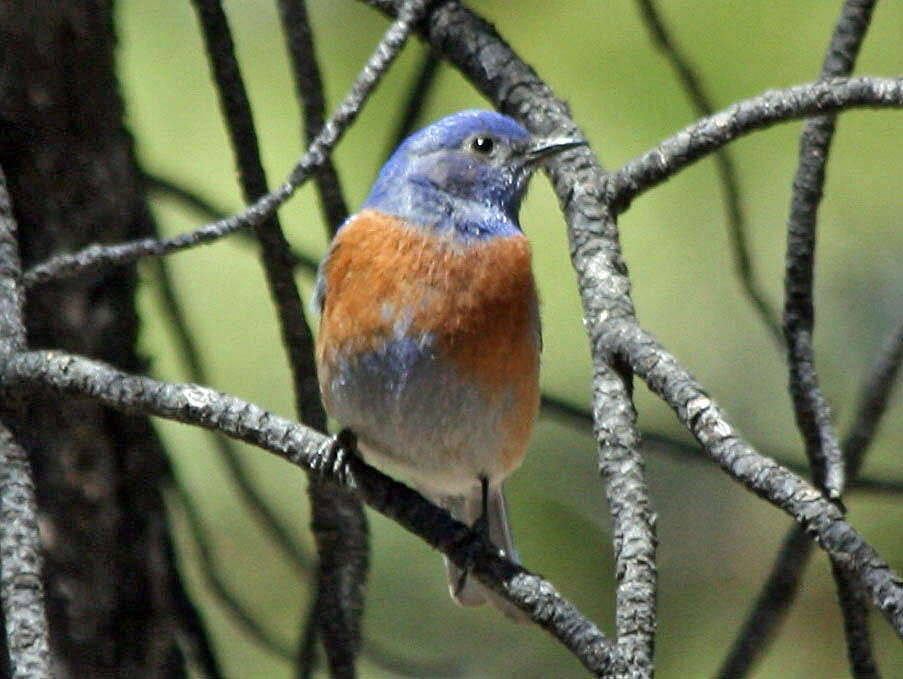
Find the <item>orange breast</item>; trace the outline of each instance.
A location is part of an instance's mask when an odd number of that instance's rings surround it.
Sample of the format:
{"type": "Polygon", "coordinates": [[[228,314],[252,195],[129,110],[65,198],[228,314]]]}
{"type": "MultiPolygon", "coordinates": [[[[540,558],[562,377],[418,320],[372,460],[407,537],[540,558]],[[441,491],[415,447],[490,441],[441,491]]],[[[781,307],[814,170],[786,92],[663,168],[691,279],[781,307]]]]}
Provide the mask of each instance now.
{"type": "Polygon", "coordinates": [[[531,271],[529,244],[524,236],[486,239],[464,244],[404,224],[401,220],[365,210],[338,233],[324,268],[326,294],[317,346],[317,362],[334,364],[339,356],[347,357],[374,350],[397,335],[401,323],[408,337],[430,333],[439,360],[453,361],[463,379],[472,380],[484,393],[489,407],[503,407],[507,442],[503,454],[506,469],[517,465],[522,458],[538,407],[539,327],[535,287],[531,271]]]}

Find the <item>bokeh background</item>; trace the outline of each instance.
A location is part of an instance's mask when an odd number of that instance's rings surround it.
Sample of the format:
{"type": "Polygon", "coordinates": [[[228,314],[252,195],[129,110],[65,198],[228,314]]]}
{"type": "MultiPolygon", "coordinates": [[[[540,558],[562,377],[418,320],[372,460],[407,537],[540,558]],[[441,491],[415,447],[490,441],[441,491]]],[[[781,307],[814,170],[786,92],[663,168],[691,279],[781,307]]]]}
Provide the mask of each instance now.
{"type": "MultiPolygon", "coordinates": [[[[636,201],[619,222],[639,318],[706,386],[752,443],[764,450],[802,462],[801,440],[794,427],[782,358],[741,293],[728,244],[722,195],[711,160],[702,161],[636,201]]],[[[859,386],[876,352],[898,323],[903,309],[903,124],[899,111],[858,111],[843,115],[832,152],[825,200],[820,213],[816,289],[816,363],[842,434],[849,427],[859,386]]],[[[792,521],[727,479],[714,465],[650,447],[646,465],[658,519],[660,591],[657,666],[662,677],[703,677],[716,671],[792,521]]],[[[634,3],[628,0],[545,2],[472,2],[569,105],[603,163],[613,170],[691,122],[695,116],[668,63],[653,46],[634,3]]],[[[188,2],[124,0],[118,3],[119,67],[129,122],[144,167],[192,188],[234,212],[242,206],[234,166],[192,8],[188,2]]],[[[544,631],[510,624],[492,610],[461,610],[449,601],[438,553],[370,511],[373,553],[365,633],[368,643],[417,660],[456,661],[473,677],[585,677],[583,668],[544,631]]],[[[613,575],[608,514],[592,439],[580,430],[545,418],[537,427],[528,459],[506,486],[519,549],[527,568],[542,573],[608,633],[613,631],[613,575]]],[[[168,261],[213,385],[286,416],[293,416],[289,374],[255,249],[234,238],[173,256],[168,261]]],[[[772,88],[810,81],[817,75],[840,3],[817,0],[771,3],[671,0],[662,9],[676,40],[696,65],[718,108],[772,88]]],[[[203,431],[157,421],[177,475],[201,508],[221,572],[240,598],[284,643],[293,644],[311,596],[308,576],[293,571],[246,513],[203,431]]],[[[588,405],[590,372],[587,344],[562,219],[546,177],[536,176],[521,219],[533,244],[544,326],[543,389],[576,404],[588,405]]],[[[254,111],[271,186],[282,179],[302,152],[299,115],[274,1],[228,0],[226,4],[254,111]]],[[[786,219],[801,122],[792,122],[750,136],[730,146],[737,164],[754,263],[773,306],[781,302],[786,219]]],[[[781,636],[756,671],[755,677],[833,677],[847,674],[844,646],[829,566],[819,551],[781,636]]],[[[425,47],[416,40],[409,44],[334,155],[352,210],[361,203],[385,155],[425,47]]],[[[338,102],[388,24],[385,17],[357,1],[310,0],[309,8],[330,107],[338,102]]],[[[180,558],[229,677],[292,677],[291,666],[245,637],[204,584],[182,514],[174,512],[180,558]]],[[[241,453],[272,504],[295,528],[297,539],[311,547],[303,473],[256,449],[241,453]]],[[[142,265],[142,346],[157,377],[187,380],[186,365],[166,320],[151,266],[142,265]]],[[[858,492],[848,497],[851,520],[898,570],[903,569],[902,497],[858,492]]],[[[903,3],[879,3],[856,71],[860,74],[895,75],[903,71],[903,3]]],[[[279,213],[288,236],[296,248],[319,258],[327,243],[312,185],[306,185],[279,213]]],[[[881,478],[902,478],[903,400],[898,392],[863,472],[881,478]]],[[[453,68],[443,65],[419,124],[463,108],[489,105],[453,68]]],[[[636,398],[642,428],[688,440],[667,409],[638,384],[636,398]]],[[[872,615],[875,646],[885,676],[903,676],[902,647],[880,615],[872,615]]],[[[163,234],[177,234],[203,221],[176,203],[158,197],[153,204],[163,234]]],[[[396,676],[364,658],[362,677],[396,676]]],[[[297,279],[308,296],[313,279],[302,272],[297,279]]]]}

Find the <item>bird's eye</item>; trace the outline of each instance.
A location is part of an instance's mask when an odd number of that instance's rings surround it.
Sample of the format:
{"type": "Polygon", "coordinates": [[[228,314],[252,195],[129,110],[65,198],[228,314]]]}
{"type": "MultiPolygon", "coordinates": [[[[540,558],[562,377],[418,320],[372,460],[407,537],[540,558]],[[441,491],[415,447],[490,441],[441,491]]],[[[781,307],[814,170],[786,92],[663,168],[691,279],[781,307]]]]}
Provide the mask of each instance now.
{"type": "Polygon", "coordinates": [[[471,143],[472,150],[483,155],[488,155],[492,153],[494,146],[494,142],[492,138],[487,136],[476,136],[471,143]]]}

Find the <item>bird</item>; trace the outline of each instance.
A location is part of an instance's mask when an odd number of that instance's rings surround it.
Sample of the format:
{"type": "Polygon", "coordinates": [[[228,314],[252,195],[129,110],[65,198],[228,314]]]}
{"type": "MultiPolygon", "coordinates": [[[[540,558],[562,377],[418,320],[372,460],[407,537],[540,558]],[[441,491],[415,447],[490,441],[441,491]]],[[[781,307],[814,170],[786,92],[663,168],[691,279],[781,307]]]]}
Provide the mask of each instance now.
{"type": "MultiPolygon", "coordinates": [[[[423,495],[466,524],[484,531],[504,556],[518,563],[502,483],[523,461],[539,406],[539,376],[542,341],[538,299],[531,264],[531,248],[519,224],[519,209],[533,171],[549,156],[586,143],[573,137],[536,138],[511,117],[492,111],[473,109],[451,114],[410,135],[399,145],[382,168],[360,210],[339,227],[318,269],[313,304],[321,317],[315,352],[321,394],[326,411],[354,434],[364,461],[409,479],[423,495]]],[[[490,602],[511,618],[521,619],[524,614],[446,559],[450,595],[461,606],[474,606],[490,602]]]]}

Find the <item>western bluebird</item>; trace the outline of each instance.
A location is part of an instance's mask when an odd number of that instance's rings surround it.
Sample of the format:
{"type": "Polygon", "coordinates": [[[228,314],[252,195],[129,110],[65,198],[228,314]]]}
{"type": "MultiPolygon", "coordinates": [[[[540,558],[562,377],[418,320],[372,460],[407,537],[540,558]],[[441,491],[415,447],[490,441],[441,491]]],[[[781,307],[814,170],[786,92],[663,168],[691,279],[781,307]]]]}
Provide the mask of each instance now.
{"type": "MultiPolygon", "coordinates": [[[[494,112],[469,110],[445,117],[405,139],[385,164],[361,210],[341,226],[319,268],[314,303],[322,315],[316,351],[320,388],[327,411],[355,433],[366,461],[407,475],[423,494],[465,523],[483,529],[508,558],[517,561],[501,482],[522,463],[539,404],[540,323],[529,245],[519,226],[518,211],[530,177],[542,158],[583,143],[570,138],[536,139],[511,118],[494,112]]],[[[451,595],[460,604],[470,606],[490,601],[508,614],[517,616],[508,603],[446,561],[451,595]]]]}

